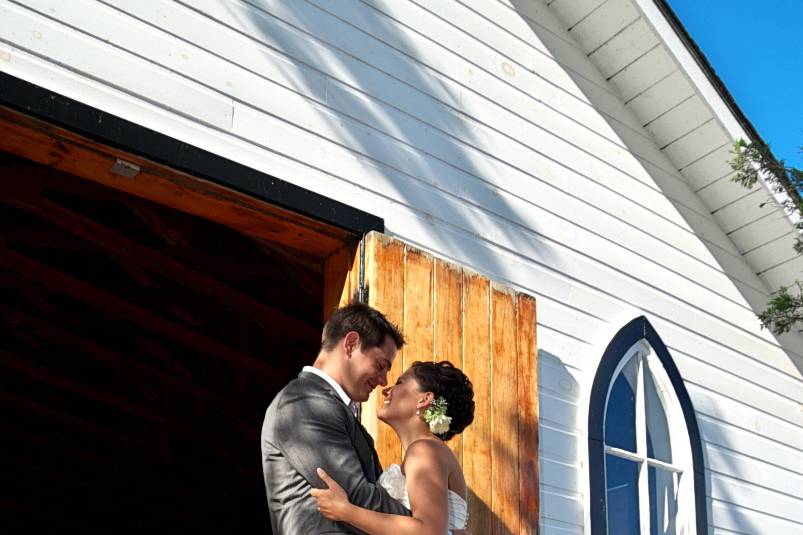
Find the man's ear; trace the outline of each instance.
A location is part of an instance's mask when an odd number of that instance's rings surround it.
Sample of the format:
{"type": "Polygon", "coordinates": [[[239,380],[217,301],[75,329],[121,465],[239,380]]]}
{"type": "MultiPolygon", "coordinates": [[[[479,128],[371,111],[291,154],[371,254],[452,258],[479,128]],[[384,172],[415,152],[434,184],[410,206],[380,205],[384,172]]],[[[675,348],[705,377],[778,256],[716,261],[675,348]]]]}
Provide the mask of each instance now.
{"type": "Polygon", "coordinates": [[[354,350],[360,347],[361,340],[359,334],[355,331],[349,331],[344,337],[342,341],[344,351],[346,355],[350,358],[354,350]]]}

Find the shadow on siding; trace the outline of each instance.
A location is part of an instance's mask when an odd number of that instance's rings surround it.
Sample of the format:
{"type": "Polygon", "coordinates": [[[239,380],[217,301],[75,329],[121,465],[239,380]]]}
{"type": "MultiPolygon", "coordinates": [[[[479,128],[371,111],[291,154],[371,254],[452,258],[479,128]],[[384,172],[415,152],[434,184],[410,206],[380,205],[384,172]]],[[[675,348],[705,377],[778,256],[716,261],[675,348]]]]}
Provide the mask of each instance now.
{"type": "Polygon", "coordinates": [[[228,8],[241,22],[242,31],[290,59],[279,65],[293,85],[289,89],[304,97],[319,122],[301,127],[338,148],[330,157],[358,159],[360,176],[336,176],[383,197],[389,205],[401,205],[415,217],[387,215],[369,207],[360,208],[386,217],[388,231],[409,242],[485,273],[497,280],[511,280],[510,263],[499,251],[514,257],[534,258],[559,270],[554,257],[541,243],[519,198],[515,207],[510,201],[513,195],[499,188],[493,170],[505,165],[483,149],[483,144],[465,124],[471,119],[461,111],[462,93],[471,90],[425,66],[426,50],[421,50],[400,27],[399,23],[375,7],[356,2],[290,2],[276,5],[260,0],[247,0],[238,9],[228,8]]]}

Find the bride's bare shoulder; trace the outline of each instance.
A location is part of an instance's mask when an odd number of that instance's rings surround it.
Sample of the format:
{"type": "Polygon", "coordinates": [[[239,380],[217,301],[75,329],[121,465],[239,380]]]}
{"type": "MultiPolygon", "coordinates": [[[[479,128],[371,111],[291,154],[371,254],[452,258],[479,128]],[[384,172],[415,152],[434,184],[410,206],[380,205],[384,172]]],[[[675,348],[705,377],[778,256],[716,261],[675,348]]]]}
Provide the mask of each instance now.
{"type": "Polygon", "coordinates": [[[431,462],[441,465],[449,465],[454,455],[447,445],[440,440],[420,439],[410,444],[407,449],[405,454],[402,468],[410,463],[431,462]]]}

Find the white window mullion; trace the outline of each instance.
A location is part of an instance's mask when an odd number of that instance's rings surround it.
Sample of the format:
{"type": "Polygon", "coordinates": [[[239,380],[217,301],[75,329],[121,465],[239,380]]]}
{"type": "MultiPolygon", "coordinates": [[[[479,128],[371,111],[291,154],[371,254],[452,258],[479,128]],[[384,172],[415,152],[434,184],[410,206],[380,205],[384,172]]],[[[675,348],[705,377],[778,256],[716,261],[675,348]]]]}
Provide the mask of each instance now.
{"type": "MultiPolygon", "coordinates": [[[[639,352],[635,357],[637,361],[636,415],[636,431],[637,453],[641,458],[647,458],[646,404],[644,395],[646,362],[643,353],[639,352]]],[[[648,466],[645,462],[641,462],[639,468],[638,488],[639,492],[639,513],[640,531],[642,535],[649,535],[650,525],[649,510],[649,497],[648,466]]]]}
{"type": "Polygon", "coordinates": [[[642,456],[632,452],[618,448],[605,445],[605,452],[614,455],[639,463],[643,463],[646,459],[642,456]]]}
{"type": "Polygon", "coordinates": [[[659,468],[680,474],[684,473],[681,467],[663,462],[655,459],[647,459],[647,464],[659,468]]]}

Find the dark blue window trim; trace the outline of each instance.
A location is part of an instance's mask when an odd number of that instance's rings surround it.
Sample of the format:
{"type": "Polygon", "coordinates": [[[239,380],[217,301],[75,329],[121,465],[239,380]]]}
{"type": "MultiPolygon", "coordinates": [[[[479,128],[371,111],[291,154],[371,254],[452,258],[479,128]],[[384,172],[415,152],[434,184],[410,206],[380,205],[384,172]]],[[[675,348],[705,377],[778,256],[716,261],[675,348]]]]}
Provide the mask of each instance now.
{"type": "Polygon", "coordinates": [[[0,71],[0,104],[110,146],[150,159],[206,180],[220,184],[289,210],[327,223],[356,234],[356,238],[371,231],[384,232],[384,220],[378,217],[233,161],[115,116],[0,71]]]}
{"type": "Polygon", "coordinates": [[[660,360],[670,380],[683,412],[691,446],[694,477],[696,532],[701,535],[708,533],[705,475],[705,469],[701,438],[694,409],[682,379],[666,347],[651,324],[644,316],[640,316],[627,324],[616,334],[605,350],[592,386],[588,424],[589,440],[590,498],[590,522],[592,535],[616,535],[607,533],[607,515],[605,485],[604,418],[607,393],[615,371],[626,351],[642,339],[646,339],[660,360]]]}

